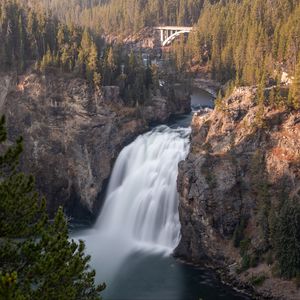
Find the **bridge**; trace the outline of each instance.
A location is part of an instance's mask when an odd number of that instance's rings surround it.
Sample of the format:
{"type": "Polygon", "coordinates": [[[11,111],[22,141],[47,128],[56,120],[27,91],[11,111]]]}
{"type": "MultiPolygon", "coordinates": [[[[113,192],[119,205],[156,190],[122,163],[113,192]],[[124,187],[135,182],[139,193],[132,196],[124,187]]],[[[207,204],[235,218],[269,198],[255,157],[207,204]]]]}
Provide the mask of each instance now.
{"type": "Polygon", "coordinates": [[[160,38],[162,46],[166,46],[170,44],[175,38],[182,34],[190,33],[192,31],[193,27],[189,27],[173,26],[157,26],[159,27],[154,27],[154,29],[160,31],[160,38]]]}

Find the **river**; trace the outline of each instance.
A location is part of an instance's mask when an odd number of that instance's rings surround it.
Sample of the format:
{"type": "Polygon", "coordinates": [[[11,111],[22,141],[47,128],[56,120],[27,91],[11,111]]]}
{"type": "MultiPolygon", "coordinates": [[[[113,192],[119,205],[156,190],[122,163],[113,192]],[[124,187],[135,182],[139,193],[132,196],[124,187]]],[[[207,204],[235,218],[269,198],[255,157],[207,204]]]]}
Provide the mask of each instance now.
{"type": "Polygon", "coordinates": [[[212,108],[214,105],[214,97],[206,91],[195,87],[192,90],[191,101],[191,105],[193,110],[196,110],[200,108],[204,108],[207,107],[212,108]]]}
{"type": "MultiPolygon", "coordinates": [[[[104,205],[96,223],[92,229],[77,231],[74,237],[82,239],[86,242],[87,251],[92,257],[91,265],[97,272],[97,282],[106,281],[107,287],[103,294],[103,300],[181,300],[250,299],[221,283],[213,272],[202,268],[198,268],[179,262],[172,257],[172,253],[180,241],[180,225],[178,213],[178,203],[179,199],[176,187],[176,182],[178,171],[178,163],[185,158],[189,150],[189,142],[191,114],[179,118],[169,124],[155,127],[149,132],[140,136],[129,145],[122,150],[113,168],[104,205]]],[[[205,92],[197,91],[192,98],[193,110],[200,106],[213,106],[213,98],[205,92]]]]}

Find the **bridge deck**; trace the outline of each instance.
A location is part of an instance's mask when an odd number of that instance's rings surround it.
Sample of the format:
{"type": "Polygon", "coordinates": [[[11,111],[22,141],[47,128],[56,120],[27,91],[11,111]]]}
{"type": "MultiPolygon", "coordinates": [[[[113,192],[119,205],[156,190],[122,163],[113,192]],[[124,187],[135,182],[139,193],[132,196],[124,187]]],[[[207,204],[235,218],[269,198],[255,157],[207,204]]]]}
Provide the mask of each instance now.
{"type": "Polygon", "coordinates": [[[175,30],[179,31],[177,30],[184,31],[190,31],[194,28],[193,27],[189,27],[175,26],[158,26],[153,28],[156,28],[154,29],[161,30],[175,30]]]}

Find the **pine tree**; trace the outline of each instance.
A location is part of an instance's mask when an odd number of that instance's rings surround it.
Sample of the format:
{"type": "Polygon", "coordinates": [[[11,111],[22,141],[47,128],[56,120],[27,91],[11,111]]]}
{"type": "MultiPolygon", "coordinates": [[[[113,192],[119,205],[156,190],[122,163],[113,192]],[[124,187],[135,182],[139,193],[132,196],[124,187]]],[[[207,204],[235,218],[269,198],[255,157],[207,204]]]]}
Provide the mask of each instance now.
{"type": "Polygon", "coordinates": [[[69,49],[66,45],[61,48],[60,62],[61,64],[61,69],[67,71],[71,71],[71,54],[69,49]]]}
{"type": "Polygon", "coordinates": [[[300,107],[300,60],[296,67],[295,75],[291,85],[289,93],[289,97],[288,101],[290,106],[294,109],[299,109],[300,107]]]}
{"type": "Polygon", "coordinates": [[[93,43],[91,43],[87,59],[87,79],[91,82],[93,82],[95,73],[98,73],[98,53],[96,45],[93,43]]]}
{"type": "Polygon", "coordinates": [[[31,9],[28,13],[27,20],[26,33],[27,31],[28,41],[31,53],[31,57],[32,57],[35,59],[39,56],[38,51],[38,41],[37,43],[38,38],[37,37],[38,33],[36,30],[37,26],[38,26],[37,22],[37,18],[35,12],[34,13],[31,9]]]}
{"type": "Polygon", "coordinates": [[[181,34],[180,39],[176,45],[177,46],[173,49],[175,50],[176,66],[178,71],[181,72],[184,70],[185,64],[185,53],[184,36],[182,35],[181,34]]]}
{"type": "Polygon", "coordinates": [[[53,60],[53,57],[51,52],[49,48],[46,53],[46,54],[43,55],[40,65],[40,70],[43,72],[45,72],[47,67],[48,67],[52,64],[53,60]]]}
{"type": "Polygon", "coordinates": [[[269,105],[272,107],[274,107],[276,100],[275,90],[276,89],[272,88],[269,95],[269,105]]]}
{"type": "Polygon", "coordinates": [[[113,83],[114,75],[114,74],[116,70],[116,66],[114,54],[112,47],[109,47],[108,52],[107,50],[107,55],[105,59],[104,66],[104,71],[105,79],[107,84],[110,85],[113,83]]]}
{"type": "Polygon", "coordinates": [[[187,8],[186,4],[186,0],[180,0],[179,3],[178,11],[177,22],[179,26],[181,26],[185,25],[186,17],[187,19],[186,12],[187,8]]]}
{"type": "Polygon", "coordinates": [[[280,271],[282,276],[289,278],[296,276],[300,271],[300,206],[297,200],[286,199],[283,204],[281,208],[278,216],[275,220],[271,233],[272,233],[272,241],[277,260],[279,265],[280,271]]]}
{"type": "Polygon", "coordinates": [[[102,80],[101,75],[99,72],[95,71],[93,75],[93,81],[94,87],[99,88],[101,87],[102,80]]]}
{"type": "Polygon", "coordinates": [[[25,35],[24,31],[23,24],[22,16],[20,14],[19,19],[18,25],[19,33],[19,70],[22,71],[24,70],[25,64],[25,35]]]}
{"type": "Polygon", "coordinates": [[[89,52],[91,48],[92,44],[92,40],[90,35],[88,31],[85,29],[82,35],[81,41],[78,53],[77,67],[79,72],[82,76],[86,77],[87,75],[88,70],[87,67],[89,52]]]}
{"type": "Polygon", "coordinates": [[[257,125],[260,127],[264,125],[264,120],[263,120],[265,104],[265,72],[263,71],[262,70],[263,74],[260,83],[258,86],[257,97],[258,97],[257,104],[258,109],[257,111],[255,120],[257,125]]]}
{"type": "Polygon", "coordinates": [[[57,33],[57,45],[58,49],[60,49],[64,46],[66,37],[65,35],[65,31],[64,26],[60,26],[57,33]]]}
{"type": "Polygon", "coordinates": [[[53,223],[49,223],[45,208],[45,200],[40,198],[34,187],[34,180],[32,176],[28,176],[17,171],[18,160],[22,150],[22,139],[18,139],[15,145],[10,147],[6,146],[7,133],[5,127],[5,120],[3,116],[0,121],[0,140],[1,148],[4,153],[0,155],[0,299],[13,300],[36,300],[43,299],[47,300],[60,299],[64,300],[80,299],[93,300],[100,299],[99,293],[104,289],[105,285],[94,286],[95,271],[90,270],[88,263],[91,257],[84,255],[84,245],[82,241],[77,242],[69,239],[67,225],[62,209],[58,210],[53,223]]]}

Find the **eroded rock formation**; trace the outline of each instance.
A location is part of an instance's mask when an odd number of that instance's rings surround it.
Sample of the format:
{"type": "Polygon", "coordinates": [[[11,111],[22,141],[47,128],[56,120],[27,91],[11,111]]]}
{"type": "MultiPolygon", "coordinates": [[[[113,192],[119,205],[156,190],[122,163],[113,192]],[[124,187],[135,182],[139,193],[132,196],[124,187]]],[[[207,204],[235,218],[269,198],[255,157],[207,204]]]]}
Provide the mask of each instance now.
{"type": "Polygon", "coordinates": [[[21,169],[35,175],[37,185],[42,194],[46,196],[50,213],[54,212],[59,205],[63,205],[69,214],[77,218],[85,217],[90,218],[96,215],[100,206],[106,183],[110,175],[113,163],[122,148],[138,135],[147,130],[149,121],[166,121],[172,113],[189,111],[189,96],[185,94],[182,100],[175,101],[179,106],[174,110],[168,99],[160,97],[159,102],[164,104],[164,110],[154,101],[147,104],[153,115],[149,118],[143,118],[144,107],[134,108],[126,107],[120,98],[117,87],[104,87],[102,91],[93,91],[84,80],[52,75],[47,76],[30,73],[21,77],[5,75],[0,76],[0,114],[6,114],[9,136],[12,141],[22,134],[24,140],[24,152],[22,156],[21,169]]]}
{"type": "MultiPolygon", "coordinates": [[[[295,197],[300,200],[300,112],[290,112],[285,109],[278,109],[266,108],[262,114],[255,102],[257,92],[255,88],[238,88],[224,101],[222,105],[209,114],[203,115],[194,115],[192,124],[191,150],[186,160],[179,164],[178,188],[180,195],[180,218],[182,226],[182,239],[175,254],[195,263],[203,262],[220,267],[225,267],[234,273],[234,277],[238,277],[237,272],[242,260],[240,250],[233,246],[234,233],[241,220],[245,220],[244,234],[251,243],[248,249],[253,249],[253,253],[263,253],[267,248],[264,227],[269,213],[265,210],[278,206],[282,193],[288,197],[295,197]]],[[[282,282],[278,279],[272,279],[271,267],[261,261],[258,266],[239,277],[249,283],[249,278],[254,274],[266,274],[267,279],[261,289],[267,291],[273,286],[282,286],[282,282]]],[[[271,293],[281,299],[294,299],[290,293],[279,288],[271,293]]],[[[285,286],[290,287],[291,283],[285,286]]]]}

